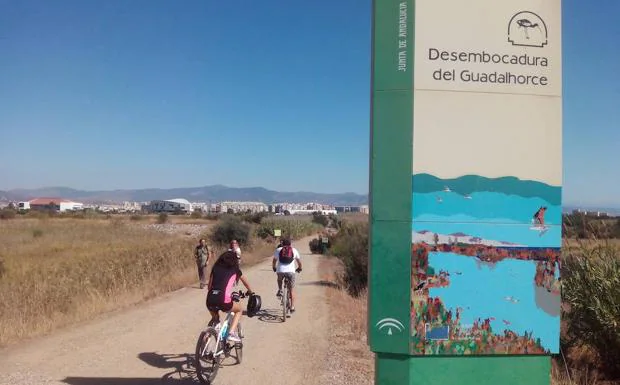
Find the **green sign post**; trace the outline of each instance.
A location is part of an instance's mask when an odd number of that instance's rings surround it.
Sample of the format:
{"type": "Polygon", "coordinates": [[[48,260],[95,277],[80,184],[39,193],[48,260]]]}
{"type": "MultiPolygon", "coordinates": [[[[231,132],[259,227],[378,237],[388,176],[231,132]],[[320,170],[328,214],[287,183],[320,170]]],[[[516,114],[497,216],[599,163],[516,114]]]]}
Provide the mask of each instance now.
{"type": "Polygon", "coordinates": [[[562,121],[561,30],[561,0],[373,0],[371,153],[370,170],[370,244],[368,333],[370,349],[376,353],[376,384],[548,385],[550,381],[550,355],[559,353],[560,311],[559,267],[561,240],[562,121]]]}

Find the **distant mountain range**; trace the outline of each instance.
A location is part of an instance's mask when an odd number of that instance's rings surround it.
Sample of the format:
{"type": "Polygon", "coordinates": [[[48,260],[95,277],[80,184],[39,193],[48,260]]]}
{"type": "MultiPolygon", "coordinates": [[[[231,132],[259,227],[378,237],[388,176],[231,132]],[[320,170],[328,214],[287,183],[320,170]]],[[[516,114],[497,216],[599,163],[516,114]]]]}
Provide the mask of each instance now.
{"type": "Polygon", "coordinates": [[[316,202],[335,205],[349,205],[354,206],[367,204],[369,196],[353,193],[340,193],[333,194],[306,192],[281,192],[270,190],[260,187],[238,188],[218,185],[183,188],[159,189],[153,188],[149,189],[96,191],[86,191],[63,187],[51,187],[35,189],[17,189],[6,191],[0,191],[0,200],[19,201],[40,197],[54,197],[74,200],[86,203],[106,203],[127,201],[138,202],[143,202],[160,199],[184,198],[192,202],[247,201],[256,201],[268,204],[284,202],[293,203],[301,203],[316,202]]]}

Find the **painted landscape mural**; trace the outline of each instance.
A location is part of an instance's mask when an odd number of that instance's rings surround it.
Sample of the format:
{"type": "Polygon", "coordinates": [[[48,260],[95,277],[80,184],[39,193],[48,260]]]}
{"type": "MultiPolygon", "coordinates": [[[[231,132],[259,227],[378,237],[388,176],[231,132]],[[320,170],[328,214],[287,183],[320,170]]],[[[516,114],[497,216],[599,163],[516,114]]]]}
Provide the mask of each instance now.
{"type": "Polygon", "coordinates": [[[521,180],[515,177],[489,178],[473,175],[450,179],[441,179],[429,174],[413,174],[412,277],[411,309],[412,317],[411,354],[418,355],[548,354],[559,352],[560,304],[561,188],[534,181],[521,180]]]}

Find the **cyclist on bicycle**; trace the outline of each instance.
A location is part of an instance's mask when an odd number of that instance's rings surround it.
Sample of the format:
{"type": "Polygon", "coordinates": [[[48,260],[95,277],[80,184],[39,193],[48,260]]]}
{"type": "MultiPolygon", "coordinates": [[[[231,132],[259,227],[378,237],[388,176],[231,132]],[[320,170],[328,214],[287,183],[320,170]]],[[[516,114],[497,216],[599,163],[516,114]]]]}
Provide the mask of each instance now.
{"type": "Polygon", "coordinates": [[[234,311],[234,315],[228,338],[230,341],[237,342],[241,341],[237,333],[237,326],[241,317],[243,309],[239,303],[233,301],[232,295],[233,289],[238,279],[242,282],[247,289],[248,293],[252,293],[250,286],[239,267],[239,260],[236,252],[232,250],[228,250],[221,255],[215,263],[212,269],[209,283],[206,304],[212,318],[208,325],[213,326],[219,323],[219,311],[225,312],[234,311]]]}
{"type": "Polygon", "coordinates": [[[282,284],[284,275],[288,278],[289,286],[288,288],[291,294],[291,313],[295,313],[295,294],[294,290],[296,274],[302,271],[301,257],[297,249],[291,246],[291,240],[287,238],[282,240],[281,245],[276,250],[273,255],[272,265],[273,271],[277,273],[277,277],[278,291],[276,295],[279,297],[282,295],[282,284]]]}

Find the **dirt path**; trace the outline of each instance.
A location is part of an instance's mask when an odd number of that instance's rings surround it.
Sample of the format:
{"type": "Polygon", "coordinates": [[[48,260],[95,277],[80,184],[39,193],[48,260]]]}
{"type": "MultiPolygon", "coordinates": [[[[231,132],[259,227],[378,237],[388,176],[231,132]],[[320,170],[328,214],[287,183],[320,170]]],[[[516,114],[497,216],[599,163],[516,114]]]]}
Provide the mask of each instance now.
{"type": "MultiPolygon", "coordinates": [[[[196,338],[209,317],[204,303],[206,292],[196,286],[183,289],[137,306],[20,346],[0,351],[0,384],[26,384],[115,385],[197,384],[192,364],[196,338]]],[[[268,260],[244,271],[255,291],[261,295],[263,302],[263,315],[250,319],[243,316],[242,321],[245,333],[243,362],[237,366],[234,357],[226,359],[215,381],[215,385],[264,384],[276,385],[315,384],[327,347],[327,306],[325,302],[325,289],[321,286],[317,268],[319,257],[309,255],[307,238],[293,243],[302,254],[303,270],[297,280],[299,301],[296,313],[283,324],[278,315],[279,300],[274,296],[277,289],[274,274],[268,260]]]]}

